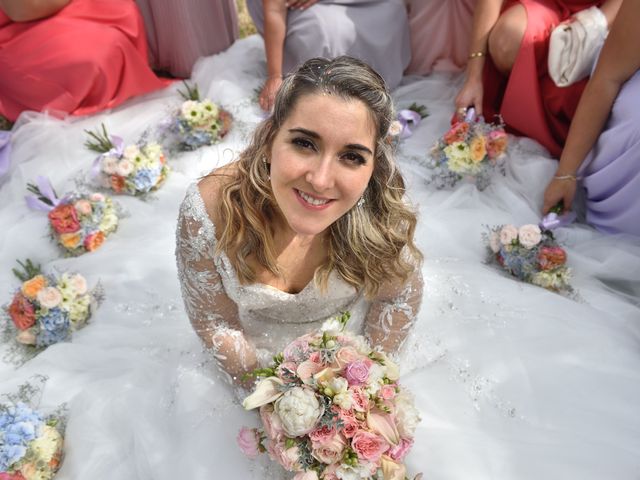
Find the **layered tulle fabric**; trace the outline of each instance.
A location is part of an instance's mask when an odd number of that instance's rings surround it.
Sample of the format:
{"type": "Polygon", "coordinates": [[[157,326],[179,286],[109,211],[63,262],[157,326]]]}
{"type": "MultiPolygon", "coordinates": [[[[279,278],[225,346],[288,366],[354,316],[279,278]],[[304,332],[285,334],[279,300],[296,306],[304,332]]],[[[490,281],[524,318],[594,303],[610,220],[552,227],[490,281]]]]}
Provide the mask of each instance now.
{"type": "MultiPolygon", "coordinates": [[[[538,222],[543,192],[557,164],[533,141],[513,139],[506,174],[482,192],[462,183],[453,191],[435,191],[424,182],[428,174],[421,162],[432,143],[447,129],[454,97],[463,79],[435,73],[394,92],[399,108],[416,101],[428,106],[430,114],[401,146],[399,165],[408,181],[408,196],[419,212],[416,239],[426,258],[422,271],[425,285],[423,304],[401,360],[404,385],[414,392],[423,419],[407,462],[410,473],[422,471],[430,480],[568,480],[634,479],[640,469],[640,322],[640,241],[620,235],[608,236],[584,225],[573,225],[556,233],[566,247],[580,299],[571,299],[516,281],[484,263],[485,253],[481,238],[485,224],[538,222]]],[[[234,114],[234,127],[222,143],[168,160],[174,169],[161,189],[146,201],[130,197],[117,197],[128,214],[118,229],[97,252],[63,260],[45,233],[47,218],[24,205],[25,183],[47,173],[60,193],[73,186],[77,175],[90,169],[94,156],[83,148],[84,131],[102,123],[130,143],[180,101],[174,87],[103,114],[60,121],[40,115],[25,115],[13,131],[11,171],[0,189],[0,295],[8,302],[17,283],[8,271],[15,259],[29,257],[49,267],[82,272],[91,284],[100,278],[107,296],[87,326],[75,334],[71,343],[54,345],[18,369],[0,361],[0,394],[8,391],[37,372],[50,376],[42,400],[43,407],[69,402],[69,421],[65,443],[66,453],[57,480],[204,479],[281,480],[277,470],[244,457],[234,443],[240,425],[258,426],[253,412],[244,412],[216,369],[211,353],[204,351],[183,307],[174,256],[176,219],[187,188],[204,173],[237,157],[262,112],[253,99],[264,60],[263,40],[256,36],[238,42],[225,52],[198,62],[193,73],[203,92],[234,114]]],[[[0,359],[8,351],[3,344],[0,359]]]]}
{"type": "MultiPolygon", "coordinates": [[[[309,58],[318,57],[330,58],[341,55],[349,55],[360,59],[368,63],[380,73],[391,88],[396,87],[400,82],[403,72],[410,60],[410,39],[406,9],[402,0],[320,0],[308,9],[302,10],[289,10],[287,14],[287,30],[284,48],[283,73],[289,72],[309,58]]],[[[247,0],[247,6],[259,32],[263,32],[264,25],[262,0],[247,0]]]]}
{"type": "Polygon", "coordinates": [[[527,27],[514,65],[508,78],[499,73],[493,64],[490,57],[487,57],[484,79],[485,90],[484,99],[485,115],[489,117],[499,113],[512,132],[535,139],[549,150],[554,157],[559,155],[567,135],[570,123],[587,80],[587,78],[570,86],[561,88],[556,86],[548,73],[547,60],[550,34],[554,27],[577,11],[595,5],[600,5],[602,1],[572,0],[509,0],[505,6],[505,10],[518,3],[525,7],[527,15],[527,27]]]}
{"type": "Polygon", "coordinates": [[[426,75],[434,71],[455,72],[463,70],[467,62],[471,29],[472,29],[473,13],[477,0],[407,0],[411,40],[411,62],[404,73],[409,74],[426,75]]]}
{"type": "Polygon", "coordinates": [[[0,114],[13,121],[24,111],[48,111],[55,115],[72,114],[82,115],[113,107],[134,96],[143,94],[162,88],[166,83],[157,78],[148,64],[146,39],[142,20],[133,0],[73,0],[70,4],[53,16],[33,22],[13,22],[0,10],[0,110],[0,114]]]}
{"type": "Polygon", "coordinates": [[[186,78],[190,76],[194,63],[198,58],[215,54],[227,49],[238,38],[238,21],[235,0],[180,0],[136,0],[144,19],[149,47],[149,55],[151,63],[154,68],[168,72],[177,77],[186,78]]]}

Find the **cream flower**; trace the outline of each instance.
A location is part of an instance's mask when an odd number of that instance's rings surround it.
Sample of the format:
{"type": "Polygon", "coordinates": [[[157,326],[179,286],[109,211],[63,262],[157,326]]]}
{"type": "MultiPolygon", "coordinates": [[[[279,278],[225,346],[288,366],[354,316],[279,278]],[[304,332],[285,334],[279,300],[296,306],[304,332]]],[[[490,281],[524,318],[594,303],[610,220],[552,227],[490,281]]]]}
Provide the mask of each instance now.
{"type": "Polygon", "coordinates": [[[500,237],[500,242],[504,245],[509,245],[518,238],[518,229],[514,226],[509,224],[502,227],[499,235],[500,237]]]}
{"type": "Polygon", "coordinates": [[[540,228],[536,225],[528,224],[521,227],[518,232],[518,238],[521,245],[528,249],[535,247],[541,241],[542,237],[540,228]]]}
{"type": "Polygon", "coordinates": [[[284,384],[278,377],[269,377],[262,380],[257,384],[254,392],[243,400],[243,406],[246,410],[250,410],[272,402],[283,395],[281,388],[284,384]]]}
{"type": "Polygon", "coordinates": [[[87,284],[86,280],[81,274],[75,274],[69,278],[68,283],[70,287],[74,290],[77,295],[84,295],[87,291],[87,284]]]}
{"type": "Polygon", "coordinates": [[[37,295],[37,300],[43,307],[51,309],[59,305],[62,300],[62,296],[60,292],[57,288],[53,287],[46,287],[39,291],[37,295]]]}
{"type": "Polygon", "coordinates": [[[399,433],[402,438],[408,439],[413,438],[416,429],[421,420],[419,412],[414,405],[414,401],[412,395],[403,389],[395,398],[396,410],[396,419],[399,433]]]}
{"type": "Polygon", "coordinates": [[[131,174],[134,170],[134,164],[130,161],[126,159],[122,159],[124,160],[119,161],[116,166],[116,171],[117,175],[124,177],[126,177],[131,174]]]}
{"type": "Polygon", "coordinates": [[[288,435],[292,437],[300,436],[309,433],[316,425],[323,412],[323,410],[314,392],[308,389],[299,387],[294,387],[286,392],[279,398],[275,401],[275,410],[282,422],[283,428],[288,435]]]}
{"type": "Polygon", "coordinates": [[[129,145],[125,148],[123,153],[123,157],[131,161],[137,156],[140,155],[140,150],[138,146],[134,144],[133,145],[129,145]]]}

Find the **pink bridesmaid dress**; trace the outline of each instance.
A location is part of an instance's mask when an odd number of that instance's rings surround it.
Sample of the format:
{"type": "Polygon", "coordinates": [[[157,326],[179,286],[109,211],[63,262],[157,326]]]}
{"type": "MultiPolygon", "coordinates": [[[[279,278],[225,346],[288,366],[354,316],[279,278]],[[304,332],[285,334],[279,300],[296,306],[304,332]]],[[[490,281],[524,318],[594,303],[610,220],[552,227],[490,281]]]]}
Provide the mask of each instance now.
{"type": "Polygon", "coordinates": [[[155,69],[166,71],[175,77],[184,78],[190,77],[193,66],[198,58],[213,55],[227,49],[238,37],[238,21],[235,0],[136,0],[144,18],[150,53],[150,62],[155,69]]]}
{"type": "Polygon", "coordinates": [[[434,71],[459,72],[466,67],[473,16],[473,11],[477,0],[406,0],[409,19],[411,42],[411,61],[405,72],[407,74],[427,75],[434,71]]]}
{"type": "Polygon", "coordinates": [[[50,18],[30,22],[13,22],[0,10],[0,114],[14,122],[22,111],[47,111],[55,115],[73,114],[82,115],[113,107],[134,96],[143,94],[162,88],[167,82],[158,79],[148,65],[147,48],[142,19],[133,0],[74,0],[50,18]]]}

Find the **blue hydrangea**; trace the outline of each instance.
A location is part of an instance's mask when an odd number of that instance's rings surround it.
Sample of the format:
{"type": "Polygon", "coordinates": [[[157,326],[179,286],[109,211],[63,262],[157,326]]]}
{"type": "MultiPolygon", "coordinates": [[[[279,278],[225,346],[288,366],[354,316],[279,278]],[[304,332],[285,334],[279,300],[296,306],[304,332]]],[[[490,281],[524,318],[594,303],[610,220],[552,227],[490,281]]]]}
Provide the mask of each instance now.
{"type": "Polygon", "coordinates": [[[0,411],[0,471],[7,471],[11,465],[21,460],[26,453],[28,444],[39,436],[44,422],[42,418],[38,413],[22,403],[15,404],[3,405],[0,411]]]}
{"type": "Polygon", "coordinates": [[[137,191],[146,192],[150,191],[154,187],[157,182],[157,174],[154,173],[154,170],[148,169],[140,169],[136,174],[133,179],[133,183],[137,191]]]}
{"type": "Polygon", "coordinates": [[[36,346],[48,346],[66,339],[69,333],[70,327],[70,322],[67,314],[57,307],[49,310],[47,314],[39,318],[41,328],[36,337],[36,346]]]}
{"type": "Polygon", "coordinates": [[[500,253],[503,259],[505,269],[510,273],[521,280],[526,280],[536,269],[536,251],[522,248],[513,248],[510,252],[502,246],[500,253]]]}

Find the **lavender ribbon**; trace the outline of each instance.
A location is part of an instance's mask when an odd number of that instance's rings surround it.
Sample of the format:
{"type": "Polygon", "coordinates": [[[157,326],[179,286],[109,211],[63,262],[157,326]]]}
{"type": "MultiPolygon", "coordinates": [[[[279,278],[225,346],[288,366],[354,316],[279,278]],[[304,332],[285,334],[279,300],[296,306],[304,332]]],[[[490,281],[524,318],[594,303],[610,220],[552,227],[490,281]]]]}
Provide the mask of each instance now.
{"type": "Polygon", "coordinates": [[[10,165],[11,139],[11,131],[0,131],[0,178],[4,176],[8,172],[10,165]]]}
{"type": "Polygon", "coordinates": [[[476,112],[474,107],[469,107],[466,112],[464,121],[468,123],[470,123],[476,120],[476,112]]]}
{"type": "Polygon", "coordinates": [[[61,198],[58,198],[48,178],[43,176],[38,176],[36,179],[36,184],[42,197],[48,200],[50,202],[47,202],[33,195],[25,196],[26,202],[30,209],[48,212],[52,210],[59,205],[66,202],[69,197],[65,196],[61,198]]]}
{"type": "Polygon", "coordinates": [[[571,211],[559,215],[555,212],[551,212],[544,216],[539,225],[541,229],[547,230],[551,230],[569,225],[576,219],[576,214],[571,211]]]}
{"type": "Polygon", "coordinates": [[[403,139],[410,137],[413,133],[410,127],[417,127],[420,122],[422,118],[419,113],[412,110],[407,109],[399,110],[397,119],[400,123],[402,125],[402,129],[399,135],[400,138],[403,139]]]}
{"type": "Polygon", "coordinates": [[[110,137],[111,143],[115,146],[109,150],[99,155],[94,161],[92,165],[91,172],[91,177],[97,177],[100,173],[100,163],[103,158],[109,156],[113,156],[122,157],[124,150],[124,142],[122,138],[115,135],[111,135],[110,137]]]}

